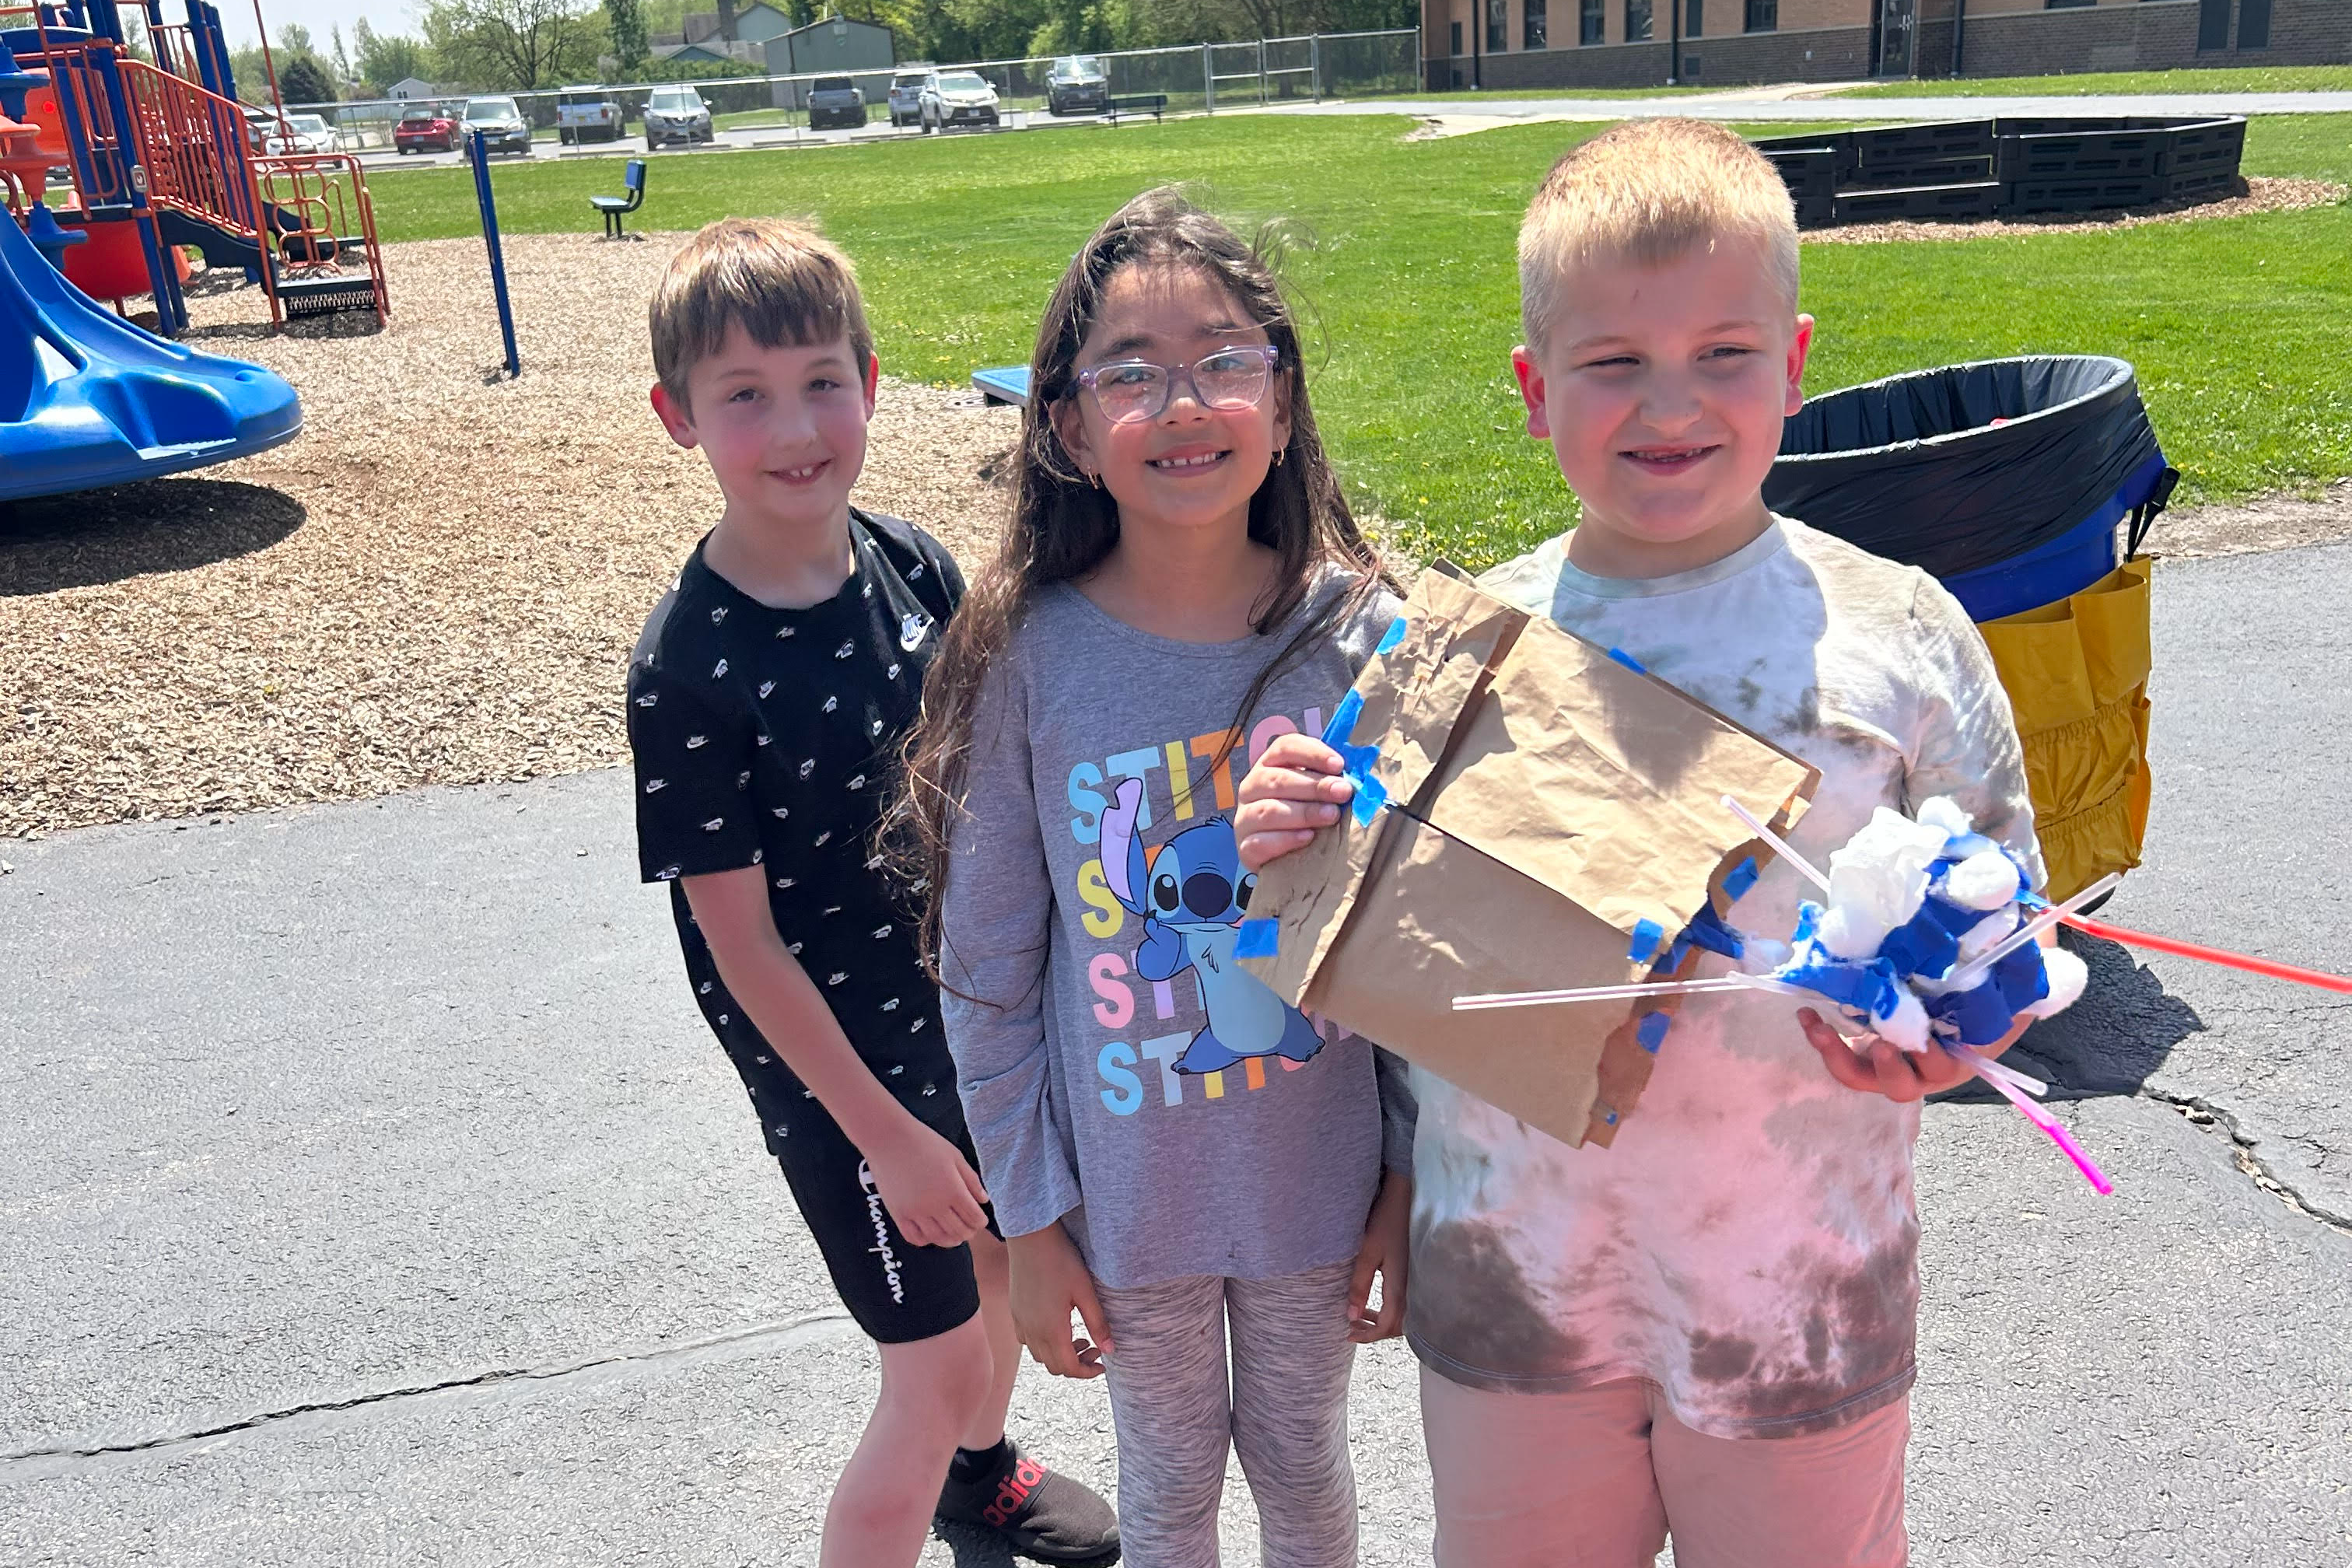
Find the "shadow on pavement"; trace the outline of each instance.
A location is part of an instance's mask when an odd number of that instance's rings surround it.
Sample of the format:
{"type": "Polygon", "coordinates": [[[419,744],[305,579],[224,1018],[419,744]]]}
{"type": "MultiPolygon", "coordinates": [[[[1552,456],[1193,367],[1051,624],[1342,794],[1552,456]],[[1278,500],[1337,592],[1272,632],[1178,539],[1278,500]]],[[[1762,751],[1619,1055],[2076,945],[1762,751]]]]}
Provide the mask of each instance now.
{"type": "Polygon", "coordinates": [[[0,504],[0,597],[34,595],[68,588],[99,585],[148,574],[188,570],[267,549],[301,527],[308,514],[300,502],[276,489],[240,482],[195,479],[166,479],[0,504]]]}
{"type": "MultiPolygon", "coordinates": [[[[2060,942],[2084,961],[2090,976],[2084,998],[2057,1017],[2034,1025],[2001,1059],[2051,1082],[2050,1100],[2135,1096],[2177,1046],[2207,1026],[2189,1004],[2165,991],[2156,974],[2137,963],[2125,946],[2063,929],[2060,942]]],[[[1935,1099],[1940,1101],[1979,1102],[1999,1100],[1995,1090],[1974,1081],[1935,1099]]]]}

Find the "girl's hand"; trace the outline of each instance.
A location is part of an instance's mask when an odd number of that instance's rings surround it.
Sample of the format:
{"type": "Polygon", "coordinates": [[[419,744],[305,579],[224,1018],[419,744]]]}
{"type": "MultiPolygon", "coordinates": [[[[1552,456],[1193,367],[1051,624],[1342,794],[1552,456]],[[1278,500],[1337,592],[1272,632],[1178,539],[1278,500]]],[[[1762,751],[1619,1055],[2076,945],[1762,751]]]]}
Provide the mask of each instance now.
{"type": "Polygon", "coordinates": [[[1394,1171],[1385,1173],[1355,1261],[1349,1311],[1349,1339],[1356,1343],[1369,1343],[1402,1334],[1406,1303],[1412,1177],[1394,1171]],[[1376,1314],[1369,1309],[1374,1274],[1381,1278],[1381,1304],[1376,1314]]]}
{"type": "MultiPolygon", "coordinates": [[[[1949,1052],[1937,1047],[1919,1053],[1907,1052],[1877,1036],[1866,1034],[1848,1040],[1812,1008],[1800,1008],[1796,1017],[1832,1077],[1850,1089],[1884,1095],[1894,1101],[1909,1102],[1952,1088],[1973,1076],[1971,1068],[1949,1052]]],[[[2031,1015],[2018,1015],[2005,1037],[1978,1050],[1986,1057],[1997,1057],[2021,1035],[2033,1020],[2031,1015]]]]}
{"type": "Polygon", "coordinates": [[[908,1114],[890,1136],[863,1152],[873,1186],[902,1236],[912,1245],[946,1247],[961,1245],[987,1224],[982,1205],[989,1198],[980,1178],[954,1144],[908,1114]]]}
{"type": "Polygon", "coordinates": [[[1007,1240],[1010,1267],[1009,1306],[1016,1331],[1033,1360],[1053,1374],[1087,1380],[1102,1374],[1102,1356],[1113,1349],[1092,1278],[1068,1235],[1057,1222],[1042,1230],[1007,1240]],[[1069,1323],[1075,1311],[1091,1340],[1074,1338],[1069,1323]]]}
{"type": "Polygon", "coordinates": [[[1353,784],[1344,776],[1344,760],[1314,736],[1290,732],[1275,739],[1241,783],[1234,826],[1242,864],[1252,871],[1311,842],[1316,831],[1337,823],[1341,808],[1354,795],[1353,784]]]}

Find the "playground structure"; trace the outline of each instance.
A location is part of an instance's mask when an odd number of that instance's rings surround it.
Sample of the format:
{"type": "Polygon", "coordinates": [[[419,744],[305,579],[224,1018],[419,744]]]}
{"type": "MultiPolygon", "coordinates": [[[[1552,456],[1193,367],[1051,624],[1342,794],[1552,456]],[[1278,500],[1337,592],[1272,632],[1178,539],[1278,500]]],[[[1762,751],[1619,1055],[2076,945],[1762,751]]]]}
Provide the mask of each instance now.
{"type": "Polygon", "coordinates": [[[339,154],[268,155],[250,112],[238,101],[218,10],[207,0],[185,0],[187,22],[165,25],[160,0],[132,0],[154,58],[133,55],[119,0],[26,5],[0,0],[0,193],[9,221],[0,221],[0,501],[168,475],[263,450],[299,435],[303,416],[294,391],[282,378],[250,363],[199,353],[168,341],[187,329],[185,247],[200,250],[209,267],[236,268],[265,291],[274,326],[297,317],[364,309],[385,320],[389,300],[371,205],[357,160],[339,154]],[[146,294],[155,301],[154,333],[121,319],[125,300],[146,294]]]}
{"type": "MultiPolygon", "coordinates": [[[[163,0],[94,0],[31,4],[0,2],[0,196],[29,237],[84,293],[117,303],[138,294],[153,296],[158,331],[169,338],[187,329],[183,247],[199,250],[209,267],[237,268],[265,290],[274,325],[294,318],[359,309],[387,318],[389,301],[371,204],[357,158],[345,154],[265,155],[232,73],[219,9],[208,0],[184,0],[186,22],[165,24],[163,0]],[[131,54],[124,20],[126,11],[143,23],[152,62],[131,54]]],[[[285,131],[282,103],[260,121],[285,131]]]]}

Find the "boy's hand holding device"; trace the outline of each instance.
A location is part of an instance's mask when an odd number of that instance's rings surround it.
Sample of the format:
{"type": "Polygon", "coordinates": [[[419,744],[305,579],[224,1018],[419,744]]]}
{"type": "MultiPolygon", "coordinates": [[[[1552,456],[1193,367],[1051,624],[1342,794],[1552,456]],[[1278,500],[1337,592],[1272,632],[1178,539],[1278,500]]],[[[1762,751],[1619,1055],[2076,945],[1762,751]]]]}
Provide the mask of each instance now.
{"type": "Polygon", "coordinates": [[[1394,1170],[1386,1173],[1367,1223],[1365,1235],[1355,1261],[1349,1296],[1349,1339],[1360,1345],[1398,1336],[1402,1332],[1406,1300],[1412,1177],[1394,1170]],[[1369,1303],[1375,1274],[1381,1279],[1381,1304],[1376,1312],[1369,1303]]]}

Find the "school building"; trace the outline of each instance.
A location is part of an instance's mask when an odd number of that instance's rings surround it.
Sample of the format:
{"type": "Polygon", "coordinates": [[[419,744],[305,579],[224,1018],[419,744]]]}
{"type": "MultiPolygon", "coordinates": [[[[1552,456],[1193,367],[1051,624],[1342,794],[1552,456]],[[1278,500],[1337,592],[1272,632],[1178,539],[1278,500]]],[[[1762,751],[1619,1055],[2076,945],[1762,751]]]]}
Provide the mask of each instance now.
{"type": "Polygon", "coordinates": [[[1422,0],[1424,81],[1431,90],[1740,83],[1895,78],[1986,77],[2208,66],[2328,64],[2352,61],[2352,0],[1422,0]]]}

